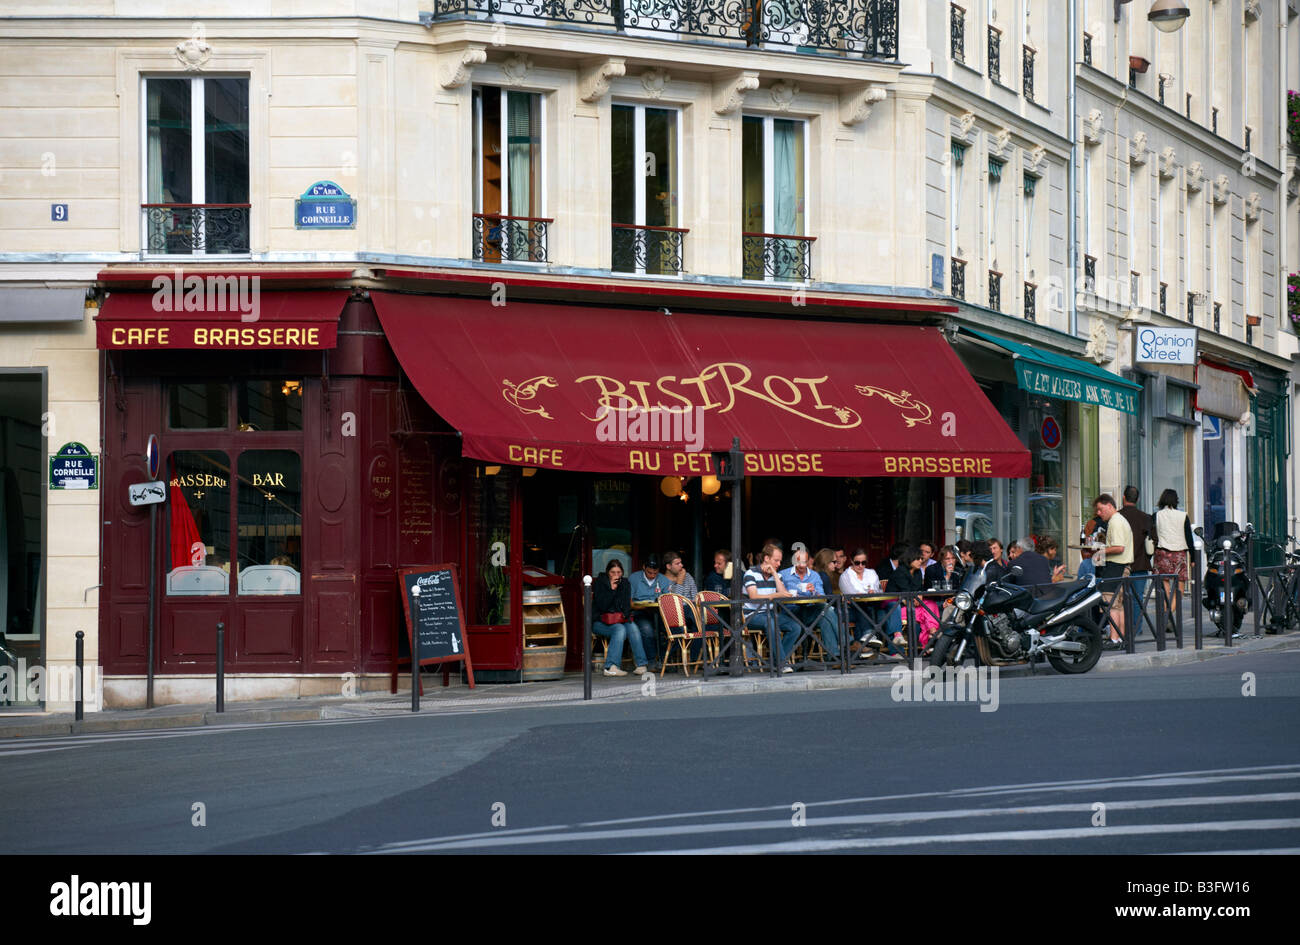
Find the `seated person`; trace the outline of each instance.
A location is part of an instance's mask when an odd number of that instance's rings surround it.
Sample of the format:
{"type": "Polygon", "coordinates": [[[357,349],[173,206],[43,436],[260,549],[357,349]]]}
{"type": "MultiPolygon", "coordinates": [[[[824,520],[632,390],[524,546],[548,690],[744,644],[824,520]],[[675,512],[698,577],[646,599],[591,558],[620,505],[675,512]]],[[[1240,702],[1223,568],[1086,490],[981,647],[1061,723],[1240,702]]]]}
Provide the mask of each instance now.
{"type": "MultiPolygon", "coordinates": [[[[661,594],[668,591],[668,581],[659,572],[659,562],[655,555],[649,554],[643,560],[643,568],[628,579],[631,589],[631,602],[656,602],[661,594]]],[[[641,636],[645,654],[650,658],[652,669],[659,670],[659,632],[660,618],[657,610],[653,608],[632,610],[633,621],[641,636]]]]}
{"type": "Polygon", "coordinates": [[[890,549],[888,556],[876,566],[875,571],[883,590],[890,591],[889,583],[894,572],[900,565],[902,554],[909,548],[905,542],[896,542],[890,549]]]}
{"type": "Polygon", "coordinates": [[[923,573],[938,562],[935,556],[935,546],[932,542],[926,541],[922,541],[918,545],[922,555],[922,569],[923,573]]]}
{"type": "Polygon", "coordinates": [[[1012,563],[1024,572],[1015,578],[1016,583],[1022,586],[1046,585],[1052,583],[1052,568],[1047,558],[1035,552],[1035,544],[1032,537],[1024,537],[1014,544],[1012,563]]]}
{"type": "MultiPolygon", "coordinates": [[[[779,574],[782,583],[797,598],[822,597],[826,596],[823,582],[820,574],[810,566],[808,554],[804,549],[794,552],[792,566],[779,574]]],[[[829,603],[801,605],[795,611],[804,622],[815,629],[828,656],[837,656],[839,652],[838,621],[835,612],[829,603]]]]}
{"type": "Polygon", "coordinates": [[[779,641],[782,657],[787,660],[781,671],[789,674],[794,669],[789,665],[788,657],[801,632],[799,625],[781,609],[775,609],[775,627],[770,625],[771,617],[766,609],[754,601],[770,598],[783,599],[793,597],[793,593],[786,589],[780,577],[782,550],[769,543],[765,545],[758,557],[758,564],[744,573],[742,589],[749,601],[743,605],[748,627],[767,631],[770,642],[775,643],[778,627],[780,634],[779,641]]]}
{"type": "Polygon", "coordinates": [[[958,552],[959,560],[963,568],[970,566],[972,562],[971,554],[972,542],[969,540],[963,539],[958,541],[954,546],[958,552]]]}
{"type": "MultiPolygon", "coordinates": [[[[692,576],[685,569],[679,553],[672,551],[663,554],[663,577],[667,582],[667,592],[685,597],[693,603],[698,593],[698,588],[692,576]]],[[[688,609],[684,614],[688,632],[696,632],[694,612],[688,609]]],[[[697,640],[690,643],[691,659],[697,659],[701,641],[697,640]]]]}
{"type": "Polygon", "coordinates": [[[712,571],[705,577],[703,589],[720,593],[729,598],[731,594],[731,580],[727,573],[728,567],[731,563],[731,553],[726,550],[720,549],[714,553],[712,571]]]}
{"type": "Polygon", "coordinates": [[[946,590],[957,590],[960,586],[963,570],[957,549],[950,545],[941,549],[936,563],[925,571],[925,585],[927,590],[941,589],[946,590]]]}
{"type": "Polygon", "coordinates": [[[824,592],[827,596],[839,593],[839,581],[840,569],[836,563],[837,553],[830,548],[822,548],[812,560],[811,567],[821,576],[824,592]]]}
{"type": "MultiPolygon", "coordinates": [[[[921,550],[914,547],[905,547],[900,553],[899,565],[895,570],[888,589],[890,593],[921,592],[925,590],[925,579],[922,567],[923,558],[921,550]]],[[[892,652],[896,650],[902,653],[905,637],[902,631],[904,618],[904,601],[894,602],[889,612],[887,627],[893,642],[892,652]]],[[[931,603],[918,598],[915,602],[914,611],[917,616],[921,645],[925,645],[925,635],[938,625],[938,616],[931,603]]]]}
{"type": "Polygon", "coordinates": [[[593,583],[592,600],[593,622],[592,629],[594,633],[608,639],[607,653],[604,671],[605,676],[624,676],[628,674],[621,667],[625,640],[630,644],[635,664],[635,674],[644,675],[648,669],[641,634],[631,620],[631,590],[629,582],[625,579],[621,562],[615,559],[610,561],[604,573],[598,575],[593,583]]]}
{"type": "Polygon", "coordinates": [[[995,538],[990,538],[987,542],[991,556],[986,568],[987,580],[991,583],[1001,579],[1009,570],[1010,565],[1003,557],[1003,547],[1001,541],[995,538]]]}
{"type": "MultiPolygon", "coordinates": [[[[876,572],[867,566],[867,554],[864,548],[856,548],[849,560],[849,569],[840,577],[840,592],[845,595],[880,594],[882,589],[880,580],[876,572]]],[[[859,623],[861,630],[853,647],[859,649],[868,644],[885,649],[893,649],[885,640],[882,634],[875,629],[867,608],[874,611],[879,609],[878,605],[856,602],[851,605],[856,608],[860,616],[859,623]]],[[[864,659],[870,654],[863,654],[864,659]]]]}
{"type": "Polygon", "coordinates": [[[1054,538],[1048,537],[1041,541],[1041,553],[1048,563],[1051,570],[1053,583],[1060,582],[1065,579],[1066,566],[1058,560],[1059,552],[1059,544],[1054,538]]]}

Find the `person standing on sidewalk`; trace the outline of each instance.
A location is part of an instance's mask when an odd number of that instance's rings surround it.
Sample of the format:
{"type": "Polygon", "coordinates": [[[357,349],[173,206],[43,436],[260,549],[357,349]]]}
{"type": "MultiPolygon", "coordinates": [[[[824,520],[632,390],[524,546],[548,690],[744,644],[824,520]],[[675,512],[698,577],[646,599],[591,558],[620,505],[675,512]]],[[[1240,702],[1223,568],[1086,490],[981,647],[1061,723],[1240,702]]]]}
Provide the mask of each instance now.
{"type": "Polygon", "coordinates": [[[1179,581],[1180,592],[1185,593],[1189,573],[1188,560],[1190,551],[1194,546],[1194,538],[1187,513],[1178,509],[1179,497],[1174,489],[1166,489],[1161,494],[1155,519],[1156,552],[1154,562],[1157,573],[1176,575],[1179,581]]]}
{"type": "MultiPolygon", "coordinates": [[[[1131,528],[1123,515],[1119,514],[1113,496],[1103,493],[1094,500],[1094,510],[1106,528],[1106,545],[1103,550],[1106,563],[1097,570],[1098,581],[1112,581],[1126,575],[1133,560],[1133,537],[1131,528]]],[[[1122,645],[1123,635],[1125,631],[1124,608],[1124,593],[1122,585],[1107,594],[1112,623],[1109,639],[1103,644],[1103,649],[1119,649],[1122,645]]]]}
{"type": "MultiPolygon", "coordinates": [[[[1124,489],[1122,507],[1119,511],[1129,525],[1133,536],[1133,560],[1130,570],[1131,575],[1145,575],[1151,572],[1151,556],[1155,550],[1155,525],[1151,517],[1137,506],[1139,491],[1136,486],[1130,485],[1124,489]]],[[[1135,633],[1141,631],[1140,614],[1145,597],[1146,579],[1132,582],[1132,595],[1128,603],[1128,610],[1135,633]]]]}

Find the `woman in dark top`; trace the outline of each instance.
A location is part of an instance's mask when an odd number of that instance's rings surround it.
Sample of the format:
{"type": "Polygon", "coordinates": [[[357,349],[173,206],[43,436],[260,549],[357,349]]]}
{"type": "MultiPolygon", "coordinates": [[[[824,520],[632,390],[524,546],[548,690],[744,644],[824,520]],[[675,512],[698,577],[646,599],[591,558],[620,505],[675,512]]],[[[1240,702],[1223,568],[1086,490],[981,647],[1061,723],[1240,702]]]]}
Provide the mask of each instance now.
{"type": "Polygon", "coordinates": [[[624,676],[628,674],[621,667],[625,640],[630,644],[636,666],[634,671],[636,675],[645,675],[647,662],[640,633],[631,620],[631,589],[620,561],[616,559],[609,562],[605,572],[597,577],[593,583],[593,633],[608,639],[607,655],[604,670],[605,676],[624,676]]]}

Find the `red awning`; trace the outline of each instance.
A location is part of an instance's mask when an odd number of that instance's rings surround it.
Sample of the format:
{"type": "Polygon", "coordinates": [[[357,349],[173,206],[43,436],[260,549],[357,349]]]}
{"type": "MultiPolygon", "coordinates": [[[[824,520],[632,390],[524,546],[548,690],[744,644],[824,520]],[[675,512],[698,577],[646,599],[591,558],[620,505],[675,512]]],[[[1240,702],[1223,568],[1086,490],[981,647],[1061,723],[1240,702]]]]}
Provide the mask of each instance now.
{"type": "Polygon", "coordinates": [[[390,343],[410,379],[432,408],[463,434],[463,455],[488,462],[560,469],[690,476],[712,472],[709,451],[724,450],[739,436],[749,473],[760,475],[1027,477],[1031,459],[936,328],[622,310],[523,302],[494,306],[490,301],[374,292],[370,294],[390,343]]]}
{"type": "Polygon", "coordinates": [[[249,283],[246,277],[216,277],[190,276],[184,281],[199,280],[177,292],[170,283],[154,292],[111,292],[96,318],[98,349],[201,349],[208,350],[325,349],[337,346],[337,324],[349,290],[260,291],[260,282],[249,283]]]}

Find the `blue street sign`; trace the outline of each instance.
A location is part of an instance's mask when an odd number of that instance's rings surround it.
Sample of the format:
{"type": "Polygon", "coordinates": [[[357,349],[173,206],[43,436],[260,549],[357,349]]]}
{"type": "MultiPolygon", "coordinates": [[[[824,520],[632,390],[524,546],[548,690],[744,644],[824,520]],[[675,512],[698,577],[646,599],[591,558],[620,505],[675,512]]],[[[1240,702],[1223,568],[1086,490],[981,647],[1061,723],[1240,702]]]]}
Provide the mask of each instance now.
{"type": "Polygon", "coordinates": [[[98,457],[90,453],[83,444],[76,442],[65,443],[54,456],[50,457],[49,489],[98,489],[97,473],[98,457]]]}
{"type": "Polygon", "coordinates": [[[945,282],[944,275],[944,257],[940,254],[936,253],[932,254],[931,281],[932,288],[936,290],[943,290],[945,282]]]}
{"type": "Polygon", "coordinates": [[[345,229],[356,228],[356,202],[336,184],[330,181],[318,181],[310,187],[295,202],[295,226],[299,229],[345,229]]]}

